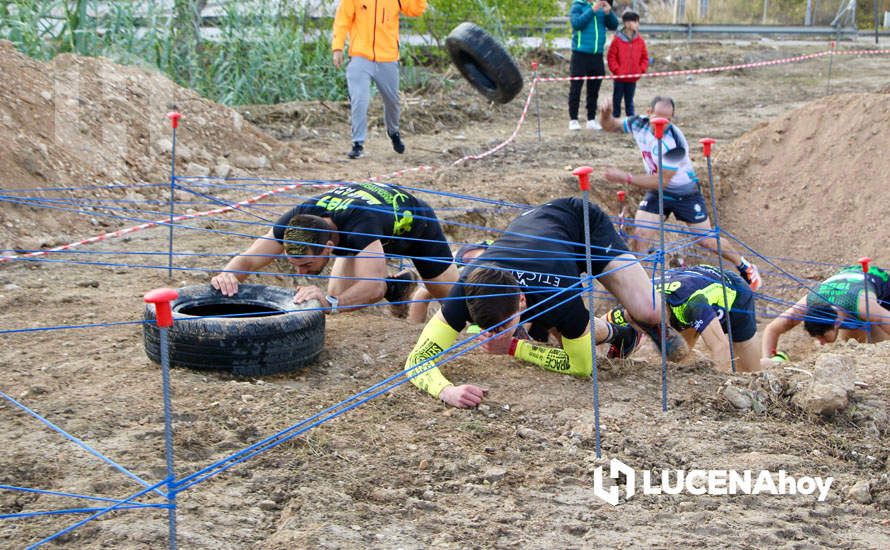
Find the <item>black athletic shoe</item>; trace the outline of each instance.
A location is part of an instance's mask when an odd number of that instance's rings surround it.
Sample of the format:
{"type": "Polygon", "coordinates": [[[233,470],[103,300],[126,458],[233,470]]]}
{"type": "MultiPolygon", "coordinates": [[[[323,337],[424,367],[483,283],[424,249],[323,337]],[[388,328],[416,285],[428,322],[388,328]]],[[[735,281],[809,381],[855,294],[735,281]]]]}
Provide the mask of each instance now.
{"type": "MultiPolygon", "coordinates": [[[[677,362],[683,359],[688,353],[688,347],[682,336],[676,331],[670,327],[667,327],[666,332],[666,343],[665,341],[666,356],[669,361],[677,362]]],[[[641,325],[641,327],[654,342],[660,352],[662,348],[660,325],[649,326],[641,325]]]]}
{"type": "Polygon", "coordinates": [[[347,153],[347,157],[351,159],[357,159],[363,157],[364,155],[362,142],[354,142],[353,146],[351,151],[347,153]]]}
{"type": "Polygon", "coordinates": [[[407,317],[409,306],[409,302],[414,291],[417,287],[419,278],[418,274],[411,270],[406,269],[390,277],[386,284],[387,286],[386,292],[384,297],[386,301],[390,302],[390,310],[393,315],[397,317],[403,318],[407,317]]]}
{"type": "Polygon", "coordinates": [[[607,353],[607,358],[616,358],[623,359],[628,357],[636,348],[640,341],[640,333],[633,327],[629,325],[621,326],[615,324],[613,330],[617,330],[617,336],[613,341],[607,353]]]}
{"type": "Polygon", "coordinates": [[[402,140],[399,132],[398,131],[389,135],[392,142],[393,150],[399,154],[403,154],[405,150],[405,146],[402,140]]]}

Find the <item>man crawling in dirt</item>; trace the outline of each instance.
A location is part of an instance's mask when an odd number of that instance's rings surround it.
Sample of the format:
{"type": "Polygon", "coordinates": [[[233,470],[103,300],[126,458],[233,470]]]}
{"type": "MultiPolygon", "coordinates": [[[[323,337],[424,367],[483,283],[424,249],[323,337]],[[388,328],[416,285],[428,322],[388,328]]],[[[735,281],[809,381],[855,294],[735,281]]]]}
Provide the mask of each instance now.
{"type": "MultiPolygon", "coordinates": [[[[729,372],[732,367],[728,334],[731,325],[733,348],[736,358],[736,369],[740,372],[753,372],[761,369],[760,356],[755,343],[756,325],[754,305],[754,294],[745,280],[731,272],[724,272],[723,277],[716,267],[704,265],[669,270],[665,274],[665,294],[670,325],[682,335],[691,349],[701,336],[718,370],[729,372]]],[[[628,324],[623,308],[613,308],[603,317],[609,322],[619,325],[628,324]]],[[[660,292],[660,282],[655,285],[656,292],[660,292]]]]}
{"type": "Polygon", "coordinates": [[[866,275],[860,265],[844,267],[836,274],[825,280],[777,317],[766,327],[762,344],[762,355],[764,360],[784,361],[788,359],[787,353],[777,351],[779,337],[802,322],[807,333],[822,344],[835,342],[838,337],[866,342],[870,328],[871,342],[880,342],[890,339],[890,273],[872,265],[866,275]]]}
{"type": "MultiPolygon", "coordinates": [[[[508,354],[551,371],[584,377],[592,374],[591,331],[588,312],[584,304],[581,274],[586,271],[583,202],[576,198],[562,198],[542,205],[520,215],[495,242],[461,272],[461,281],[453,286],[442,308],[427,324],[406,363],[407,375],[416,386],[453,407],[470,408],[481,403],[485,390],[472,384],[454,385],[434,366],[432,359],[454,344],[460,332],[470,323],[482,328],[483,350],[493,354],[508,354]],[[562,344],[561,348],[550,347],[515,337],[517,326],[528,321],[556,333],[562,344]]],[[[600,208],[589,205],[592,271],[625,308],[630,317],[659,345],[660,296],[653,294],[649,278],[600,208]]],[[[596,318],[593,329],[596,343],[610,343],[609,357],[626,357],[640,341],[639,332],[631,325],[620,326],[596,318]]],[[[673,361],[681,357],[688,351],[682,339],[675,331],[669,331],[666,350],[673,361]]]]}
{"type": "Polygon", "coordinates": [[[394,313],[403,317],[407,314],[407,301],[416,286],[417,274],[407,269],[391,277],[387,276],[386,256],[410,258],[431,295],[437,298],[445,297],[458,276],[448,244],[434,211],[428,204],[396,186],[372,183],[353,183],[333,189],[296,206],[280,217],[271,230],[257,240],[244,252],[230,260],[222,272],[211,279],[211,285],[227,296],[236,295],[240,282],[269,264],[283,253],[299,275],[320,275],[332,256],[336,256],[325,294],[318,286],[299,286],[294,297],[295,304],[317,299],[327,313],[361,309],[384,299],[390,302],[394,313]]]}

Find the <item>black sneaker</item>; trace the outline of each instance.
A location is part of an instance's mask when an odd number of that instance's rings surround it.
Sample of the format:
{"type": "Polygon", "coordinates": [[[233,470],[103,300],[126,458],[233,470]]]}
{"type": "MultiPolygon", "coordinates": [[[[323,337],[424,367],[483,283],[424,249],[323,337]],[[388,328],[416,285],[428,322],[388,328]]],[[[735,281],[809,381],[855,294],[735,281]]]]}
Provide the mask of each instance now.
{"type": "Polygon", "coordinates": [[[399,132],[398,131],[389,135],[392,142],[393,150],[399,154],[403,154],[405,150],[405,146],[402,140],[399,132]]]}
{"type": "Polygon", "coordinates": [[[393,315],[397,317],[403,318],[407,317],[409,306],[409,302],[414,291],[417,287],[419,276],[412,270],[406,269],[389,278],[386,284],[386,292],[384,297],[386,301],[390,302],[390,310],[393,315]]]}
{"type": "Polygon", "coordinates": [[[633,327],[629,325],[622,326],[614,324],[614,328],[617,332],[617,336],[613,341],[607,353],[607,358],[616,358],[623,359],[628,357],[636,348],[640,341],[640,333],[633,327]]]}
{"type": "MultiPolygon", "coordinates": [[[[688,347],[684,339],[677,331],[670,327],[666,327],[666,340],[665,344],[666,352],[666,358],[670,361],[677,362],[683,359],[688,353],[688,347]]],[[[660,326],[656,325],[650,326],[640,325],[647,335],[652,339],[659,351],[661,351],[662,347],[660,326]]]]}
{"type": "Polygon", "coordinates": [[[353,146],[351,151],[347,153],[347,157],[351,159],[357,159],[363,157],[364,155],[362,142],[354,142],[353,146]]]}

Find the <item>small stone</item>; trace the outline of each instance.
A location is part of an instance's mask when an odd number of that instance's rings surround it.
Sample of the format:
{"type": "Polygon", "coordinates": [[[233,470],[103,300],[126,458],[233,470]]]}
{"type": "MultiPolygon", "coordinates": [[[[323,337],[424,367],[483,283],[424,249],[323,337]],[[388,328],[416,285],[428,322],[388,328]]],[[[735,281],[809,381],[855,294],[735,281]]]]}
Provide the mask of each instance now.
{"type": "Polygon", "coordinates": [[[77,286],[83,288],[88,288],[86,287],[94,288],[98,288],[100,285],[99,281],[93,280],[90,280],[86,281],[82,281],[77,283],[77,286]]]}
{"type": "Polygon", "coordinates": [[[487,469],[483,474],[483,480],[490,483],[493,483],[502,479],[507,474],[507,470],[503,468],[497,467],[492,467],[487,469]]]}
{"type": "Polygon", "coordinates": [[[792,402],[802,409],[815,414],[830,416],[846,408],[849,404],[849,394],[854,388],[854,374],[850,358],[836,354],[825,353],[817,358],[812,381],[804,390],[794,395],[792,402]]]}
{"type": "Polygon", "coordinates": [[[362,353],[362,360],[365,365],[373,365],[374,361],[372,357],[368,354],[366,353],[362,353]]]}
{"type": "Polygon", "coordinates": [[[490,411],[490,406],[489,406],[485,404],[479,404],[477,408],[478,408],[478,410],[482,412],[486,412],[490,411]]]}
{"type": "Polygon", "coordinates": [[[272,511],[278,509],[277,503],[272,500],[263,500],[257,505],[261,510],[268,511],[272,511]]]}
{"type": "Polygon", "coordinates": [[[861,504],[868,504],[872,502],[872,497],[870,489],[870,483],[865,480],[860,480],[847,490],[847,497],[852,500],[861,504]]]}
{"type": "Polygon", "coordinates": [[[51,101],[53,97],[52,93],[49,91],[45,90],[40,93],[41,97],[47,101],[51,101]]]}
{"type": "Polygon", "coordinates": [[[268,168],[270,164],[268,159],[265,155],[254,156],[243,154],[236,154],[233,158],[233,162],[235,166],[246,169],[261,169],[268,168]]]}
{"type": "Polygon", "coordinates": [[[722,393],[724,398],[732,404],[736,409],[746,410],[751,408],[753,404],[751,397],[746,392],[741,389],[731,385],[729,385],[724,388],[722,393]]]}
{"type": "Polygon", "coordinates": [[[184,175],[191,176],[205,177],[210,175],[210,171],[209,167],[196,163],[188,163],[185,168],[186,174],[184,175]]]}
{"type": "Polygon", "coordinates": [[[429,466],[429,462],[428,459],[423,459],[419,462],[418,466],[418,470],[427,470],[429,466]]]}
{"type": "Polygon", "coordinates": [[[678,511],[683,513],[693,511],[696,507],[695,503],[690,501],[683,501],[678,504],[678,511]]]}
{"type": "Polygon", "coordinates": [[[241,399],[244,403],[248,403],[253,400],[254,400],[254,396],[247,394],[243,394],[242,396],[241,394],[241,399]]]}
{"type": "Polygon", "coordinates": [[[232,170],[231,166],[227,163],[218,163],[213,169],[213,174],[217,177],[225,179],[229,177],[232,170]]]}

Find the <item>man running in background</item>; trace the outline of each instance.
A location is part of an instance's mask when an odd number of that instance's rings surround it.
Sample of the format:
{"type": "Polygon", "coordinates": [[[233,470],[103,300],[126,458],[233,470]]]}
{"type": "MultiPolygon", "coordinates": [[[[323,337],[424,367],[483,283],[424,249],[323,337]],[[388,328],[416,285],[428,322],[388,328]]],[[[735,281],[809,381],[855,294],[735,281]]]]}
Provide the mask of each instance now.
{"type": "MultiPolygon", "coordinates": [[[[491,339],[481,346],[487,353],[512,355],[548,370],[578,376],[590,376],[592,371],[591,338],[597,343],[610,343],[609,357],[626,357],[639,343],[639,334],[633,326],[619,326],[597,319],[591,328],[582,292],[581,275],[586,269],[582,201],[574,197],[555,200],[526,212],[514,220],[500,238],[462,272],[462,282],[453,286],[441,309],[426,325],[406,364],[412,383],[433,396],[453,406],[467,408],[480,404],[484,393],[481,387],[470,384],[454,385],[428,360],[454,345],[460,332],[469,324],[477,324],[483,330],[482,337],[491,339]],[[517,326],[527,321],[559,333],[562,348],[552,348],[513,337],[517,326]]],[[[657,342],[660,338],[660,296],[654,293],[648,276],[617,234],[607,216],[595,205],[589,205],[592,272],[626,309],[629,316],[657,342]]],[[[669,331],[667,351],[673,361],[685,355],[685,344],[677,333],[669,331]]]]}
{"type": "MultiPolygon", "coordinates": [[[[670,121],[675,113],[673,98],[657,95],[650,104],[647,117],[633,116],[620,120],[613,117],[611,102],[600,107],[600,122],[604,130],[611,132],[622,132],[632,134],[641,152],[646,174],[636,175],[614,168],[606,169],[605,178],[613,183],[634,185],[648,191],[640,203],[635,217],[636,225],[634,232],[637,239],[631,242],[636,252],[646,252],[647,247],[657,239],[660,220],[658,208],[658,141],[650,125],[651,118],[661,117],[670,121]]],[[[670,124],[665,128],[662,145],[664,217],[668,218],[672,214],[692,230],[711,231],[706,205],[689,154],[689,146],[681,130],[675,124],[670,124]]],[[[722,254],[725,259],[732,262],[753,290],[758,290],[762,283],[758,268],[746,260],[730,242],[722,241],[722,254]]],[[[713,237],[699,241],[700,246],[717,253],[717,241],[713,237]]]]}
{"type": "Polygon", "coordinates": [[[853,338],[861,342],[867,342],[867,331],[864,327],[865,322],[870,324],[872,342],[880,342],[890,339],[890,273],[872,265],[866,275],[860,265],[844,267],[840,272],[825,280],[777,317],[765,328],[762,346],[763,359],[782,361],[789,359],[786,353],[777,351],[779,337],[802,322],[807,333],[822,344],[835,342],[839,335],[843,339],[853,338]],[[866,285],[868,294],[866,303],[866,285]]]}
{"type": "Polygon", "coordinates": [[[236,295],[239,284],[283,253],[298,274],[319,275],[332,255],[336,256],[326,293],[314,285],[298,287],[294,299],[295,304],[317,299],[328,313],[362,308],[384,299],[397,305],[407,300],[416,286],[417,275],[407,270],[392,277],[387,276],[386,255],[410,257],[430,293],[437,298],[445,297],[458,276],[446,238],[432,208],[426,203],[396,186],[376,183],[351,183],[328,191],[296,206],[280,217],[272,230],[255,241],[246,251],[229,261],[223,272],[212,278],[211,285],[227,296],[236,295]]]}

